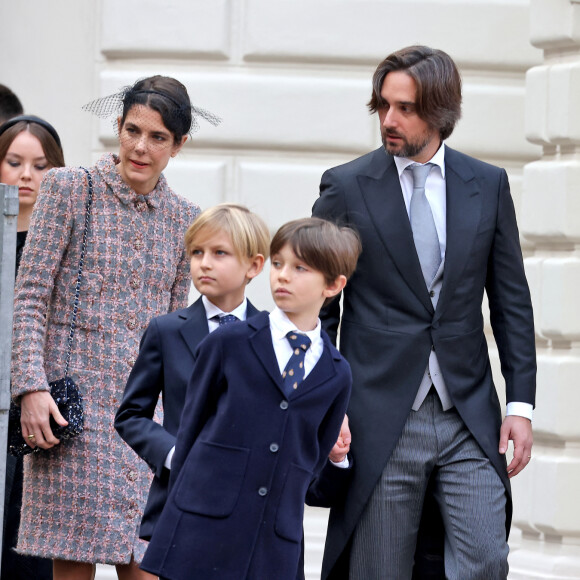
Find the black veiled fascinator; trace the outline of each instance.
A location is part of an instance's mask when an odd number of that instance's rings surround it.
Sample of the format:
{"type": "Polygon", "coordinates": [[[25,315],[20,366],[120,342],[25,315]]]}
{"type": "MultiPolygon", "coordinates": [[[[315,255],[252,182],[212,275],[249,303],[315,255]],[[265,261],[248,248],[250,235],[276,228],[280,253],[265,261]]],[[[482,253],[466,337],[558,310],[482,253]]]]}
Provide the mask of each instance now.
{"type": "Polygon", "coordinates": [[[200,129],[198,119],[201,118],[215,126],[221,122],[221,118],[205,109],[191,104],[188,97],[186,101],[182,98],[182,102],[173,96],[161,90],[146,88],[136,88],[139,82],[132,86],[125,87],[117,93],[96,99],[82,106],[82,110],[92,113],[98,117],[104,119],[111,118],[116,128],[116,119],[123,115],[123,111],[128,112],[133,105],[144,105],[152,108],[160,113],[166,126],[177,136],[187,135],[191,136],[200,129]]]}

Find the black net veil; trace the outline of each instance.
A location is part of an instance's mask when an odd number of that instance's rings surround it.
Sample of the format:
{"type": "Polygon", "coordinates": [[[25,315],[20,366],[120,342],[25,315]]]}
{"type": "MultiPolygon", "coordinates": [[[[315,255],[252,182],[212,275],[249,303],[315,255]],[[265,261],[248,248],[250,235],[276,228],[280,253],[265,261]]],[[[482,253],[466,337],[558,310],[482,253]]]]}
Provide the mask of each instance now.
{"type": "Polygon", "coordinates": [[[102,119],[111,119],[116,133],[118,134],[117,119],[123,115],[123,111],[129,111],[133,105],[143,105],[158,109],[162,116],[167,127],[178,137],[185,135],[191,136],[200,129],[199,120],[200,118],[214,126],[220,125],[222,119],[218,116],[205,109],[191,104],[188,98],[187,103],[180,103],[177,99],[161,90],[153,89],[137,88],[133,85],[122,88],[118,93],[113,94],[96,99],[82,106],[82,110],[89,112],[102,119]]]}

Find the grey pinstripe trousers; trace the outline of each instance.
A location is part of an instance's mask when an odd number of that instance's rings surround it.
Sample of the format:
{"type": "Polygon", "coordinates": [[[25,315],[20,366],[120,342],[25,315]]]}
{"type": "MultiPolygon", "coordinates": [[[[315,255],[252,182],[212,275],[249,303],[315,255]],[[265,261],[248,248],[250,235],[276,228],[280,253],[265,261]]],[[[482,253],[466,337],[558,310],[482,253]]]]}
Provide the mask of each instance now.
{"type": "Polygon", "coordinates": [[[407,580],[411,578],[416,541],[426,486],[431,473],[435,472],[435,496],[442,512],[445,528],[445,570],[447,580],[505,580],[508,572],[508,548],[505,532],[505,488],[497,473],[461,419],[455,408],[443,411],[436,391],[432,389],[418,411],[411,411],[401,436],[373,492],[354,533],[350,564],[350,580],[407,580]]]}

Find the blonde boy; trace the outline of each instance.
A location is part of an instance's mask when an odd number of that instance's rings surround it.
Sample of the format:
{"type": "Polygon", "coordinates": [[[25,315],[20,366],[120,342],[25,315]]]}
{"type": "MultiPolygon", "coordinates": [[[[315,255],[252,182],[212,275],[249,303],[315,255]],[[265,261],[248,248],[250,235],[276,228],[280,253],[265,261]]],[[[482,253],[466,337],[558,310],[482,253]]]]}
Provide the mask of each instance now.
{"type": "Polygon", "coordinates": [[[172,457],[187,385],[194,365],[197,346],[207,335],[225,324],[257,315],[259,311],[245,298],[245,289],[248,283],[259,274],[269,253],[269,231],[262,219],[241,205],[226,203],[209,208],[200,214],[185,233],[185,244],[190,260],[192,282],[202,296],[187,308],[153,319],[142,337],[139,354],[128,380],[122,402],[116,415],[115,426],[120,435],[151,468],[155,473],[140,529],[140,538],[149,539],[166,500],[172,457]],[[161,393],[164,414],[163,426],[152,419],[161,393]]]}

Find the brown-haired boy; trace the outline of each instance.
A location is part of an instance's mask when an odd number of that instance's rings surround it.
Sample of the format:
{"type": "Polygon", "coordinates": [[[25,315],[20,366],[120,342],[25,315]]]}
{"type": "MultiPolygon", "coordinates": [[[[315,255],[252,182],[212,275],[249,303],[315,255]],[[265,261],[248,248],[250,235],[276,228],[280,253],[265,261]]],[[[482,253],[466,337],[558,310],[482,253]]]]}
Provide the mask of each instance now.
{"type": "Polygon", "coordinates": [[[304,577],[300,565],[304,500],[310,485],[322,469],[335,442],[346,411],[351,385],[350,368],[321,329],[318,313],[325,300],[337,295],[355,269],[361,242],[353,231],[313,217],[284,224],[272,239],[270,284],[276,307],[271,314],[262,313],[245,322],[232,325],[208,337],[198,348],[196,364],[188,388],[172,465],[169,498],[159,520],[141,567],[168,580],[263,578],[293,580],[304,577]]]}
{"type": "Polygon", "coordinates": [[[240,204],[225,203],[210,208],[202,212],[185,233],[185,246],[190,258],[191,275],[194,286],[202,296],[187,308],[153,319],[142,337],[139,355],[128,380],[122,402],[116,415],[115,427],[121,436],[151,467],[155,473],[140,528],[140,538],[149,539],[166,500],[173,452],[187,385],[194,366],[196,348],[207,335],[227,323],[256,315],[259,311],[245,298],[245,287],[261,270],[269,252],[269,231],[262,219],[240,204]],[[162,425],[152,420],[160,393],[162,393],[164,417],[162,425]]]}

